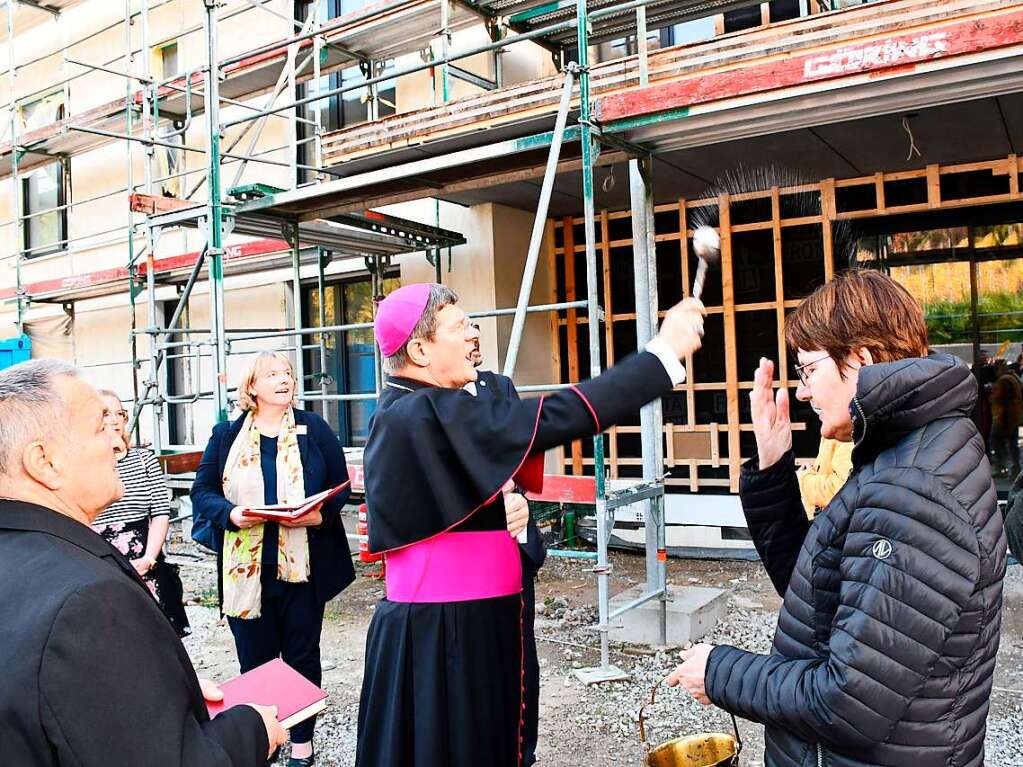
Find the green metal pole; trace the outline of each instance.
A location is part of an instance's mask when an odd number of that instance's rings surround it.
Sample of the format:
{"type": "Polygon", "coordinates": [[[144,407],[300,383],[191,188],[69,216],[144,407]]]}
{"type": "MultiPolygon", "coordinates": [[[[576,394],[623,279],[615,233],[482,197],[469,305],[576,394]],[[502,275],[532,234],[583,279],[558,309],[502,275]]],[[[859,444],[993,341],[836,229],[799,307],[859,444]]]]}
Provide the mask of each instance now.
{"type": "MultiPolygon", "coordinates": [[[[128,291],[130,314],[130,343],[132,359],[132,384],[135,403],[140,400],[138,375],[140,368],[140,361],[138,356],[137,329],[136,283],[137,273],[133,214],[129,207],[127,268],[128,276],[128,291]]],[[[125,72],[131,72],[131,0],[125,0],[125,72]]],[[[125,78],[125,117],[126,135],[133,135],[132,99],[133,95],[133,81],[129,78],[125,78]]],[[[133,194],[133,163],[132,142],[128,141],[126,149],[127,174],[127,186],[129,195],[133,194]]],[[[141,440],[140,419],[134,419],[136,442],[141,440]]],[[[155,335],[149,337],[150,349],[150,358],[152,361],[152,348],[156,341],[155,335]]],[[[155,370],[150,366],[149,377],[155,379],[155,370]]],[[[153,296],[149,294],[148,299],[152,307],[153,296]]]]}
{"type": "MultiPolygon", "coordinates": [[[[591,378],[600,375],[600,310],[598,296],[593,169],[595,151],[590,120],[591,112],[588,61],[588,25],[586,0],[576,0],[580,103],[580,117],[582,160],[582,175],[588,314],[588,339],[591,378]]],[[[609,607],[608,580],[609,567],[607,554],[608,540],[603,434],[594,437],[594,467],[596,490],[596,508],[598,561],[596,571],[598,578],[598,605],[600,620],[601,648],[601,669],[607,671],[610,666],[607,628],[609,607]]]]}
{"type": "MultiPolygon", "coordinates": [[[[325,269],[329,257],[322,247],[317,247],[317,262],[318,266],[317,279],[318,303],[318,323],[321,328],[326,326],[325,287],[325,269]]],[[[322,331],[318,336],[319,356],[320,392],[324,398],[328,394],[327,375],[327,337],[322,331]]],[[[325,419],[332,428],[336,428],[334,420],[331,416],[330,403],[323,399],[323,414],[325,419]]]]}
{"type": "Polygon", "coordinates": [[[214,378],[213,387],[216,418],[218,422],[227,420],[228,414],[226,367],[223,268],[223,211],[221,199],[220,159],[221,145],[221,127],[219,119],[219,78],[217,68],[217,25],[215,0],[204,0],[204,27],[207,49],[207,57],[204,82],[205,118],[209,147],[207,155],[207,179],[208,197],[207,206],[209,286],[211,301],[211,340],[214,378]]]}
{"type": "Polygon", "coordinates": [[[16,95],[16,63],[14,50],[14,3],[10,0],[6,3],[7,17],[7,31],[9,91],[9,107],[11,142],[12,187],[14,192],[16,252],[15,259],[16,293],[16,320],[17,334],[23,334],[24,298],[22,283],[22,263],[24,243],[24,224],[22,192],[18,169],[19,156],[18,135],[18,113],[16,95]]]}
{"type": "Polygon", "coordinates": [[[441,29],[442,63],[441,68],[442,90],[442,100],[445,104],[450,98],[449,71],[449,66],[448,61],[450,49],[449,9],[449,0],[441,0],[441,29]]]}

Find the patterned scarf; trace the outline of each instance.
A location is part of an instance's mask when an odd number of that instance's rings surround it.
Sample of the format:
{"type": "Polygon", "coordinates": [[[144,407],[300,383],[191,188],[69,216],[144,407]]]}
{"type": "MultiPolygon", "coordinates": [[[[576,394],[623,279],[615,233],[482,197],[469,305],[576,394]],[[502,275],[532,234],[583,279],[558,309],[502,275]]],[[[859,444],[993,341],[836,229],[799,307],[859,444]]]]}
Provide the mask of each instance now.
{"type": "MultiPolygon", "coordinates": [[[[226,615],[244,619],[259,618],[261,606],[261,565],[264,540],[264,524],[259,524],[249,528],[225,532],[223,552],[223,610],[226,615]]],[[[224,496],[236,506],[249,507],[265,505],[264,486],[260,458],[260,435],[250,411],[245,417],[244,423],[228,454],[223,477],[224,496]]],[[[276,465],[278,496],[279,503],[296,503],[306,497],[303,472],[293,409],[289,408],[283,417],[277,443],[276,465]]],[[[280,525],[278,539],[277,578],[286,582],[306,582],[310,573],[307,532],[306,528],[291,528],[280,525]]]]}

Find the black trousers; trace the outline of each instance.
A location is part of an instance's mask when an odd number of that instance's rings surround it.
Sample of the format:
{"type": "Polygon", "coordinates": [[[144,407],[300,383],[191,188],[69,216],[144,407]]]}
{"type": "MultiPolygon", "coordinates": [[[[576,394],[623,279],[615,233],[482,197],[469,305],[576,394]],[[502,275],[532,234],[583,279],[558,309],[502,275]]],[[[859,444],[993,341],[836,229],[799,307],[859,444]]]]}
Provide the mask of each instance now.
{"type": "Polygon", "coordinates": [[[538,737],[539,665],[534,631],[535,611],[535,566],[523,555],[523,582],[522,599],[523,603],[522,632],[524,668],[523,667],[524,719],[522,753],[524,767],[529,767],[535,763],[535,753],[538,737]]]}
{"type": "MultiPolygon", "coordinates": [[[[314,684],[321,685],[320,640],[324,607],[317,599],[312,583],[287,583],[274,578],[264,578],[262,582],[261,616],[254,619],[227,618],[234,638],[242,673],[279,657],[314,684]]],[[[304,743],[312,740],[315,724],[314,717],[295,726],[290,732],[291,742],[304,743]]]]}

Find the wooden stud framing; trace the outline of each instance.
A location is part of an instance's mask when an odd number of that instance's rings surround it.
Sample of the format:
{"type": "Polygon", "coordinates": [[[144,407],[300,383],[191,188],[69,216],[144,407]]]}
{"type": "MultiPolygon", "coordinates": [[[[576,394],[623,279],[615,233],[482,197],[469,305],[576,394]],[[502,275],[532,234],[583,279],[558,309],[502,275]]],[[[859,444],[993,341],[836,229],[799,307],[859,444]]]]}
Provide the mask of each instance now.
{"type": "Polygon", "coordinates": [[[936,208],[940,206],[941,202],[940,175],[939,166],[935,164],[927,165],[926,171],[927,175],[927,188],[928,206],[932,208],[936,208]]]}
{"type": "MultiPolygon", "coordinates": [[[[725,336],[725,380],[695,382],[693,372],[700,364],[700,355],[686,359],[687,379],[678,389],[687,395],[682,423],[665,423],[668,466],[687,467],[690,476],[667,479],[667,484],[694,491],[710,487],[737,490],[741,460],[739,435],[752,432],[752,424],[740,422],[739,397],[752,388],[752,381],[739,380],[751,371],[738,371],[738,348],[744,340],[737,338],[736,319],[740,312],[773,311],[777,322],[778,385],[794,389],[784,341],[785,311],[799,305],[799,298],[785,298],[784,230],[789,226],[821,225],[824,278],[830,280],[845,263],[836,264],[832,227],[834,221],[928,210],[949,210],[995,202],[1022,200],[1020,177],[1023,167],[1023,157],[1011,155],[1001,159],[946,166],[932,165],[914,170],[875,174],[854,179],[826,179],[816,184],[777,188],[713,200],[684,199],[654,207],[657,213],[675,213],[679,231],[655,234],[657,242],[678,241],[683,295],[689,296],[692,277],[689,266],[690,210],[718,205],[722,243],[722,299],[720,305],[708,307],[708,314],[722,316],[725,336]],[[733,234],[751,231],[771,231],[775,288],[771,300],[736,304],[731,241],[733,234]],[[941,198],[942,175],[986,171],[1008,178],[1008,194],[950,200],[941,198]],[[927,184],[927,203],[889,206],[884,198],[885,182],[915,179],[927,184]],[[878,194],[877,208],[837,212],[836,190],[868,185],[878,194]],[[781,197],[802,192],[820,193],[821,215],[782,218],[781,197]],[[676,452],[673,434],[677,432],[707,433],[716,452],[709,458],[692,458],[676,452]],[[697,423],[696,394],[700,392],[724,392],[727,422],[697,423]],[[731,203],[749,200],[769,200],[770,219],[731,226],[731,203]],[[728,466],[728,478],[705,476],[708,469],[728,466]],[[727,433],[728,458],[722,458],[720,441],[727,433]]],[[[600,213],[600,245],[604,260],[603,283],[605,292],[606,336],[609,363],[614,363],[613,322],[635,320],[635,312],[614,313],[610,296],[615,273],[610,254],[613,247],[631,248],[632,239],[609,239],[610,222],[630,218],[628,210],[600,213]]],[[[555,258],[565,258],[568,297],[575,299],[574,260],[584,247],[574,241],[572,227],[583,222],[580,216],[557,223],[565,229],[564,248],[553,248],[553,229],[549,240],[555,258]]],[[[578,380],[578,327],[589,320],[571,311],[571,319],[553,320],[552,333],[567,324],[570,338],[570,376],[578,380]]],[[[640,458],[616,450],[612,457],[612,472],[619,475],[618,467],[639,467],[640,458]]],[[[570,457],[563,457],[561,465],[579,472],[593,463],[576,448],[570,457]]],[[[639,426],[624,426],[616,428],[612,444],[617,449],[618,435],[639,434],[639,426]]],[[[795,423],[794,430],[805,431],[806,424],[795,423]]]]}
{"type": "Polygon", "coordinates": [[[822,182],[820,186],[822,217],[822,241],[825,276],[825,281],[829,281],[833,278],[835,269],[833,245],[833,222],[837,216],[837,208],[835,192],[835,182],[832,178],[822,182]]]}
{"type": "Polygon", "coordinates": [[[777,365],[776,376],[783,386],[788,387],[788,372],[787,351],[784,332],[785,316],[784,283],[781,217],[779,190],[775,186],[772,190],[771,202],[772,210],[772,230],[775,286],[775,301],[777,332],[777,365]]]}
{"type": "MultiPolygon", "coordinates": [[[[680,252],[683,296],[689,298],[691,281],[690,275],[688,246],[689,244],[688,225],[685,200],[680,200],[678,206],[680,241],[680,252]]],[[[695,393],[692,373],[693,367],[693,354],[688,354],[685,362],[687,374],[684,384],[686,393],[686,426],[692,428],[696,421],[695,408],[695,393]]]]}
{"type": "MultiPolygon", "coordinates": [[[[555,220],[547,220],[545,228],[543,247],[547,255],[548,281],[550,291],[548,300],[552,303],[558,302],[556,257],[555,246],[555,220]]],[[[557,312],[550,312],[549,316],[552,348],[552,376],[551,381],[559,380],[561,375],[560,328],[561,323],[557,312]]],[[[564,446],[559,446],[556,450],[556,464],[562,471],[565,464],[565,451],[564,446]]]]}
{"type": "MultiPolygon", "coordinates": [[[[568,217],[563,220],[563,237],[565,257],[565,269],[566,301],[577,301],[575,279],[575,265],[574,226],[572,217],[568,217]]],[[[570,382],[579,382],[578,329],[578,312],[574,309],[568,309],[567,314],[567,337],[569,376],[570,382]]],[[[581,476],[583,467],[582,458],[582,447],[580,441],[574,441],[571,447],[573,473],[581,476]]]]}
{"type": "MultiPolygon", "coordinates": [[[[611,249],[609,239],[609,213],[605,210],[600,213],[600,243],[603,265],[604,308],[605,316],[613,317],[613,311],[611,281],[611,249]]],[[[610,466],[609,471],[611,478],[618,478],[618,450],[617,427],[613,425],[608,434],[610,466]]],[[[613,334],[613,322],[608,320],[605,324],[605,339],[607,366],[613,365],[615,361],[613,334]]]]}
{"type": "Polygon", "coordinates": [[[726,393],[726,402],[728,422],[728,430],[730,490],[738,493],[741,460],[740,455],[739,424],[740,424],[734,292],[732,265],[731,220],[730,200],[728,195],[722,195],[719,201],[721,256],[722,299],[724,310],[725,368],[727,388],[726,393]]]}

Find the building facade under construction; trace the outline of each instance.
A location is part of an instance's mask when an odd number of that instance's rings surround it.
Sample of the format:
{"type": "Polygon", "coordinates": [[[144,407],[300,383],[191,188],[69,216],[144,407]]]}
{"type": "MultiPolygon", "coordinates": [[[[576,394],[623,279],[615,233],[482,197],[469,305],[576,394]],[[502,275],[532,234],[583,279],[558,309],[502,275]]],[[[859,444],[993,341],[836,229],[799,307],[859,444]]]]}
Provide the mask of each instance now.
{"type": "MultiPolygon", "coordinates": [[[[884,269],[909,288],[925,307],[933,343],[974,361],[985,355],[1016,356],[1023,338],[1023,192],[1023,3],[1003,0],[626,0],[125,0],[6,0],[3,93],[10,114],[0,138],[0,321],[4,342],[72,361],[131,405],[141,439],[168,453],[204,445],[211,425],[231,412],[239,372],[258,350],[285,349],[297,363],[304,405],[322,412],[349,448],[363,444],[381,378],[372,336],[373,299],[402,283],[430,280],[450,285],[481,324],[485,365],[509,373],[526,393],[585,379],[643,344],[660,311],[689,293],[697,264],[690,237],[700,223],[721,234],[721,263],[707,275],[707,338],[683,385],[636,421],[548,458],[549,474],[598,475],[596,493],[605,498],[604,480],[646,479],[663,487],[670,546],[749,550],[736,497],[741,463],[754,452],[747,392],[759,357],[778,359],[781,387],[797,381],[783,335],[784,317],[813,289],[849,265],[884,269]]],[[[820,440],[815,415],[802,403],[794,410],[796,455],[811,460],[820,440]]]]}

